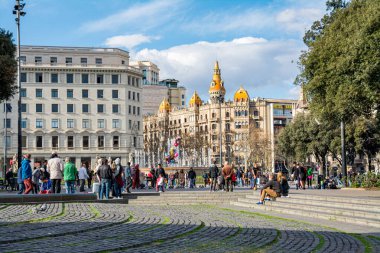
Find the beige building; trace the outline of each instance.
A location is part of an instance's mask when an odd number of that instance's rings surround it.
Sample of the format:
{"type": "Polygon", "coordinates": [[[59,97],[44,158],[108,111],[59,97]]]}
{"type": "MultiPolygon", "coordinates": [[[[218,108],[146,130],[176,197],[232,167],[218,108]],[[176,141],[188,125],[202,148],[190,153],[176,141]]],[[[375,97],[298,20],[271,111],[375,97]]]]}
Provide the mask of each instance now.
{"type": "Polygon", "coordinates": [[[226,91],[219,66],[217,61],[209,90],[210,97],[209,102],[203,103],[196,91],[191,97],[188,108],[182,109],[173,108],[167,98],[162,101],[157,114],[144,117],[144,137],[145,165],[164,161],[173,148],[178,155],[173,166],[208,166],[213,160],[234,162],[236,164],[246,165],[256,162],[261,164],[268,169],[273,169],[276,164],[275,143],[276,136],[280,129],[291,121],[295,112],[296,100],[255,98],[251,99],[247,91],[241,87],[235,92],[233,101],[225,101],[226,91]],[[181,144],[177,147],[173,147],[174,140],[181,136],[181,144]]]}
{"type": "MultiPolygon", "coordinates": [[[[124,164],[129,160],[142,161],[143,142],[142,135],[142,71],[129,65],[129,53],[119,49],[103,48],[58,47],[24,46],[21,48],[22,116],[22,139],[23,153],[32,153],[32,161],[40,161],[49,158],[53,149],[62,157],[69,156],[79,166],[81,162],[87,161],[94,164],[96,154],[105,157],[120,157],[124,164]]],[[[17,99],[9,101],[13,109],[8,114],[8,119],[5,123],[5,105],[1,105],[0,121],[4,123],[0,125],[0,132],[4,133],[5,126],[8,134],[7,144],[8,160],[17,152],[17,99]]],[[[4,138],[0,138],[0,150],[2,155],[4,146],[4,138]]]]}

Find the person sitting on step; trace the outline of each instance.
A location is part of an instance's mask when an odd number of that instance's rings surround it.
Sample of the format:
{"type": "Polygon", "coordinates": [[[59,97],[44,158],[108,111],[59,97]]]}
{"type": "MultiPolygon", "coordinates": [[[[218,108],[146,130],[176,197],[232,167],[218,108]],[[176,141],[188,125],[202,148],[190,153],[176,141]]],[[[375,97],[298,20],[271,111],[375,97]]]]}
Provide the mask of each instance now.
{"type": "Polygon", "coordinates": [[[261,205],[264,203],[264,200],[268,194],[269,197],[276,199],[275,198],[280,196],[281,192],[279,182],[275,181],[274,182],[274,177],[273,173],[270,173],[268,182],[263,186],[261,193],[260,201],[256,204],[261,205]]]}

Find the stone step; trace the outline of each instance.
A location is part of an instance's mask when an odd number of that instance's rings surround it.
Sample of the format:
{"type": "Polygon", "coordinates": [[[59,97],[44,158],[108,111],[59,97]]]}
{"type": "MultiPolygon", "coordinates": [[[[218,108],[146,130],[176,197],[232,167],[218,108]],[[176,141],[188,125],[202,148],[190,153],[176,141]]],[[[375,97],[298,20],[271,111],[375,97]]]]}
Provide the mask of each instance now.
{"type": "MultiPolygon", "coordinates": [[[[284,208],[288,208],[290,207],[299,210],[303,210],[305,211],[316,210],[317,213],[320,210],[327,213],[334,215],[340,215],[363,218],[367,218],[380,221],[380,210],[368,210],[364,211],[362,210],[358,210],[352,207],[349,208],[344,205],[340,207],[321,207],[318,203],[312,204],[305,204],[305,203],[297,205],[291,205],[283,201],[277,201],[268,201],[264,204],[267,206],[271,206],[284,208]]],[[[258,202],[258,198],[252,202],[253,199],[239,198],[238,201],[243,203],[254,204],[258,202]]]]}
{"type": "Polygon", "coordinates": [[[269,205],[260,205],[241,202],[230,202],[231,206],[232,205],[249,208],[257,210],[265,210],[269,214],[268,212],[282,213],[287,214],[298,215],[316,218],[337,221],[344,222],[354,224],[370,226],[380,228],[380,221],[372,219],[355,217],[342,215],[335,215],[328,213],[323,210],[316,210],[312,211],[308,210],[300,210],[296,208],[290,207],[279,206],[269,205]]]}
{"type": "Polygon", "coordinates": [[[220,204],[228,204],[232,201],[230,200],[190,200],[192,201],[187,200],[173,201],[161,199],[148,200],[132,199],[133,200],[128,200],[128,204],[131,205],[192,205],[207,204],[211,205],[220,204]]]}
{"type": "MultiPolygon", "coordinates": [[[[322,196],[316,195],[296,194],[289,194],[290,198],[288,199],[303,201],[305,204],[305,201],[310,202],[308,201],[318,202],[322,201],[328,203],[335,203],[363,205],[369,205],[376,206],[380,209],[380,198],[379,200],[371,199],[362,199],[350,197],[344,197],[322,196]]],[[[248,194],[247,193],[246,198],[250,198],[257,199],[259,195],[259,193],[255,193],[253,194],[248,194]]]]}

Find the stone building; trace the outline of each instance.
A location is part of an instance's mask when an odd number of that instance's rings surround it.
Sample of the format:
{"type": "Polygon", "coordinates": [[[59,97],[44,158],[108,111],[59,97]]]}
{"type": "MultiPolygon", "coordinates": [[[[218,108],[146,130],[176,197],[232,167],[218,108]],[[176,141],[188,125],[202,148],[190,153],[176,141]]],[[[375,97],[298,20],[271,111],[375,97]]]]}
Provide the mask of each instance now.
{"type": "MultiPolygon", "coordinates": [[[[53,149],[62,157],[68,156],[79,166],[81,162],[89,162],[94,164],[96,155],[104,157],[120,157],[124,164],[131,159],[136,162],[141,161],[143,148],[142,129],[142,71],[129,65],[129,53],[120,49],[108,48],[52,47],[38,46],[21,46],[22,116],[22,141],[23,153],[31,153],[33,161],[37,162],[49,158],[53,149]]],[[[0,129],[1,134],[6,129],[8,134],[7,143],[8,159],[17,152],[17,98],[8,101],[12,108],[7,114],[7,121],[5,121],[5,104],[0,105],[1,112],[0,117],[1,122],[0,129]]],[[[4,138],[0,138],[0,150],[2,155],[4,145],[4,138]]]]}
{"type": "Polygon", "coordinates": [[[216,62],[212,79],[209,90],[209,101],[204,103],[196,92],[192,95],[188,107],[183,109],[173,108],[166,97],[161,103],[157,114],[144,117],[144,139],[145,165],[164,161],[176,138],[181,137],[181,144],[176,148],[179,155],[174,166],[208,166],[213,160],[234,162],[236,164],[246,165],[257,162],[269,169],[274,168],[276,163],[275,145],[277,132],[291,121],[295,112],[296,100],[280,99],[251,98],[244,88],[240,87],[235,93],[232,101],[225,101],[226,91],[218,62],[216,62]]]}

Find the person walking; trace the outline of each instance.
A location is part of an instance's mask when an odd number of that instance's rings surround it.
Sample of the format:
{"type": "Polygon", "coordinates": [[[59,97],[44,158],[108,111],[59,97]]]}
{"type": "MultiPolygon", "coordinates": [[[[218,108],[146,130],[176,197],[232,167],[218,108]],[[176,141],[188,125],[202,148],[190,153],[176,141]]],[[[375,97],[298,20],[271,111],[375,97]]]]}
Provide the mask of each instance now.
{"type": "Polygon", "coordinates": [[[300,188],[305,190],[307,188],[305,187],[307,176],[307,172],[305,167],[304,166],[300,166],[299,168],[300,172],[299,176],[300,182],[300,188]]]}
{"type": "Polygon", "coordinates": [[[99,199],[103,199],[103,195],[105,195],[105,197],[108,201],[109,197],[109,191],[112,178],[112,171],[110,166],[108,165],[106,160],[104,159],[101,160],[101,164],[99,167],[97,171],[97,176],[99,183],[100,181],[99,199]]]}
{"type": "Polygon", "coordinates": [[[222,170],[222,174],[224,178],[225,182],[226,191],[229,192],[231,189],[231,193],[233,190],[232,179],[233,169],[228,163],[227,161],[226,161],[222,170]]]}
{"type": "Polygon", "coordinates": [[[206,188],[209,183],[209,175],[206,170],[205,172],[204,170],[203,176],[202,176],[204,180],[204,188],[206,188]]]}
{"type": "MultiPolygon", "coordinates": [[[[80,181],[80,187],[79,191],[82,192],[86,191],[84,189],[84,188],[86,180],[87,179],[89,178],[89,175],[88,175],[85,163],[82,163],[82,165],[79,170],[78,175],[78,177],[80,181]]],[[[90,189],[89,187],[88,189],[90,189]]]]}
{"type": "Polygon", "coordinates": [[[86,171],[88,176],[87,181],[88,189],[91,189],[93,177],[94,175],[94,171],[91,169],[91,165],[86,162],[84,163],[85,165],[86,171]]]}
{"type": "Polygon", "coordinates": [[[33,172],[32,175],[32,181],[33,189],[33,193],[36,194],[39,192],[40,188],[40,181],[39,183],[42,173],[41,169],[40,167],[36,167],[33,172]]]}
{"type": "Polygon", "coordinates": [[[130,189],[132,186],[132,174],[131,169],[130,162],[128,162],[124,172],[125,179],[126,183],[126,188],[125,186],[127,193],[131,193],[130,189]]]}
{"type": "Polygon", "coordinates": [[[140,187],[140,173],[139,166],[137,163],[134,167],[133,180],[132,189],[139,189],[140,187]]]}
{"type": "Polygon", "coordinates": [[[17,179],[18,187],[19,191],[18,194],[22,194],[24,192],[25,188],[24,182],[22,178],[22,169],[21,166],[18,170],[17,175],[17,179]]]}
{"type": "Polygon", "coordinates": [[[122,188],[124,184],[123,181],[123,167],[122,167],[120,162],[120,158],[116,158],[115,161],[115,168],[113,176],[114,180],[114,184],[115,198],[120,199],[122,198],[121,191],[122,188]]]}
{"type": "Polygon", "coordinates": [[[293,163],[292,173],[294,181],[295,181],[296,185],[296,190],[298,190],[300,186],[300,168],[299,163],[293,163]]]}
{"type": "Polygon", "coordinates": [[[25,154],[21,164],[21,170],[22,170],[21,174],[23,182],[25,187],[25,191],[24,194],[29,194],[30,190],[31,192],[33,188],[32,183],[32,169],[30,165],[31,160],[30,162],[31,155],[29,154],[25,154]]]}
{"type": "Polygon", "coordinates": [[[308,188],[312,188],[312,182],[313,172],[313,168],[310,166],[307,170],[307,184],[308,188]]]}
{"type": "Polygon", "coordinates": [[[190,169],[188,173],[188,177],[190,182],[189,181],[190,185],[189,188],[193,188],[195,187],[196,173],[191,166],[190,169]]]}
{"type": "Polygon", "coordinates": [[[216,191],[217,180],[219,172],[219,170],[216,164],[216,162],[215,160],[213,164],[209,169],[209,173],[211,181],[210,192],[212,191],[216,191]]]}
{"type": "Polygon", "coordinates": [[[274,177],[273,173],[270,173],[268,182],[263,186],[261,193],[260,201],[256,203],[259,205],[261,205],[264,203],[264,199],[268,196],[272,197],[273,198],[279,197],[281,194],[280,186],[279,182],[275,181],[274,182],[274,177]]]}
{"type": "Polygon", "coordinates": [[[178,176],[179,184],[179,185],[181,188],[185,188],[185,174],[183,169],[181,169],[178,176]]]}
{"type": "Polygon", "coordinates": [[[63,164],[61,160],[58,156],[58,155],[54,150],[52,154],[52,155],[48,162],[47,167],[48,171],[50,174],[50,178],[52,182],[52,193],[60,193],[61,191],[61,183],[63,176],[62,171],[63,173],[63,164]]]}
{"type": "Polygon", "coordinates": [[[65,184],[66,190],[66,194],[74,194],[75,192],[75,185],[77,173],[77,169],[73,163],[71,162],[69,157],[66,157],[65,160],[64,170],[63,173],[65,184]]]}

